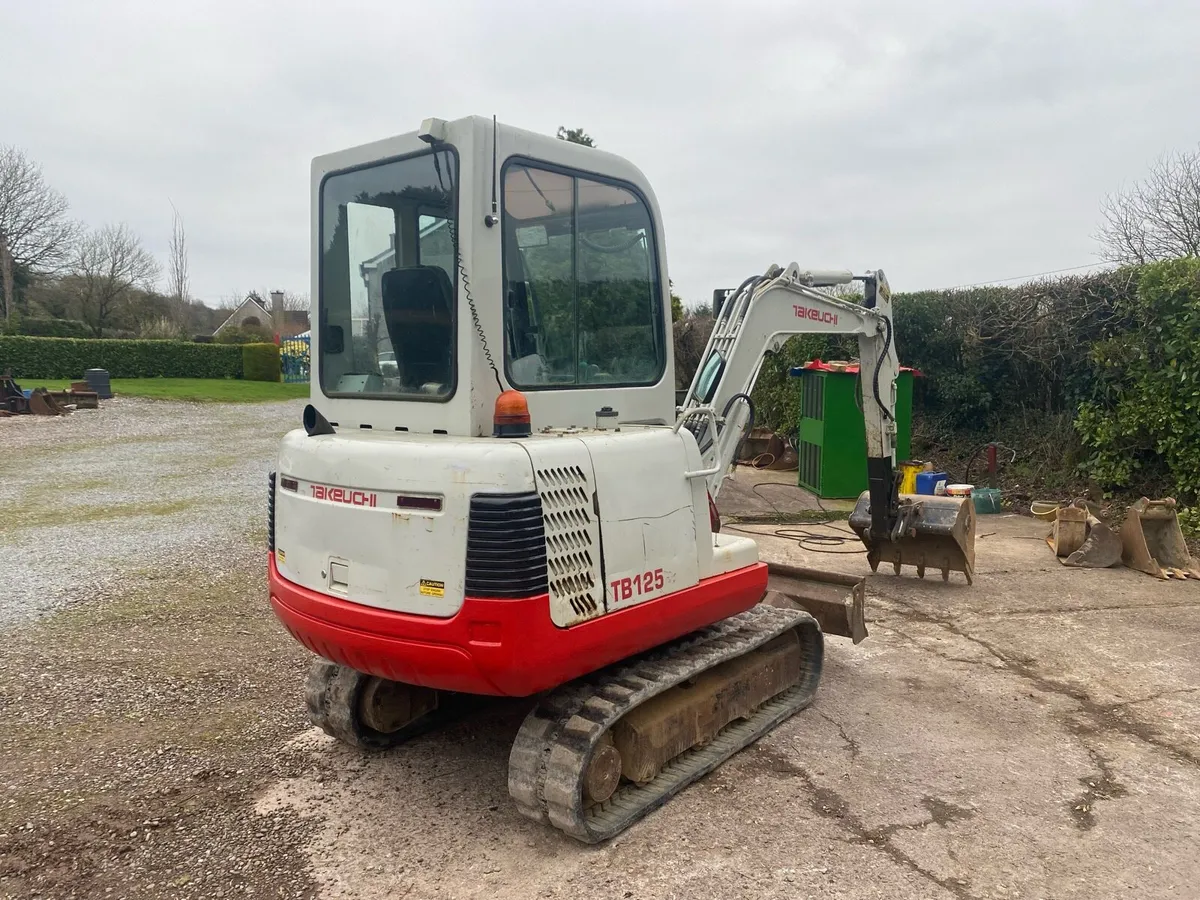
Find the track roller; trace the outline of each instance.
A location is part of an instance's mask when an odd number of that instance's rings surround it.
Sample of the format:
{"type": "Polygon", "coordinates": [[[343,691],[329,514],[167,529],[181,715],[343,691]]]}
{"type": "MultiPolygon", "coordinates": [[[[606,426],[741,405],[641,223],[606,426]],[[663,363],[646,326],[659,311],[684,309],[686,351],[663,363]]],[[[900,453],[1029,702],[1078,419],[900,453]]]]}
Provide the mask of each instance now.
{"type": "Polygon", "coordinates": [[[400,683],[365,674],[320,658],[311,666],[306,686],[306,703],[312,723],[343,743],[365,750],[386,750],[434,727],[444,717],[438,714],[446,709],[443,696],[434,690],[400,683]]]}

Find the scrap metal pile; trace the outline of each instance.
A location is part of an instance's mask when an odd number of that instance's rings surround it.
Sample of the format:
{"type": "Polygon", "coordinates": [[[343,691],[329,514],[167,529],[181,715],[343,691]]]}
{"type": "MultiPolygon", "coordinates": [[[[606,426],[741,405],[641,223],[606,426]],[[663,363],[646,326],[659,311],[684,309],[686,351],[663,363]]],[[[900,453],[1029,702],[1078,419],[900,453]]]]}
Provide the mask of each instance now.
{"type": "Polygon", "coordinates": [[[27,392],[14,380],[10,371],[0,376],[0,418],[24,414],[51,416],[59,416],[67,414],[78,408],[98,409],[98,393],[90,389],[86,381],[72,383],[70,389],[65,391],[50,391],[42,386],[27,392]]]}

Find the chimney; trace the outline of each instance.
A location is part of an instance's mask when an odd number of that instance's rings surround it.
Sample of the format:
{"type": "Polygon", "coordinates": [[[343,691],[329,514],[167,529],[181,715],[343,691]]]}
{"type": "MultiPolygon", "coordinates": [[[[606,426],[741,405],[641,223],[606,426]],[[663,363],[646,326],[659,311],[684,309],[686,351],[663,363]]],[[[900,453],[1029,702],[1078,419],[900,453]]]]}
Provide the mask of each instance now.
{"type": "Polygon", "coordinates": [[[271,311],[273,328],[276,343],[280,342],[285,323],[283,306],[284,294],[283,290],[273,290],[269,292],[272,306],[271,311]]]}

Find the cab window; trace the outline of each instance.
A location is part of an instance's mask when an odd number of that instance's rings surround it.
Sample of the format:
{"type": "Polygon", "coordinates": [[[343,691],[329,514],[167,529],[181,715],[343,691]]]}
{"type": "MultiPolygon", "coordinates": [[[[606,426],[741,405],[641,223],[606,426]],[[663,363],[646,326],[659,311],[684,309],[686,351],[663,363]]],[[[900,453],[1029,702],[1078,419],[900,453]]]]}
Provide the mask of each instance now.
{"type": "Polygon", "coordinates": [[[445,401],[455,390],[455,207],[453,185],[457,175],[457,158],[449,151],[436,151],[335,174],[323,181],[321,196],[321,274],[318,300],[320,336],[320,382],[325,394],[445,401]]]}
{"type": "Polygon", "coordinates": [[[638,194],[620,185],[523,163],[509,163],[504,170],[505,337],[506,367],[510,382],[525,389],[597,385],[643,385],[657,383],[665,366],[662,299],[656,263],[653,228],[649,210],[638,194]]]}

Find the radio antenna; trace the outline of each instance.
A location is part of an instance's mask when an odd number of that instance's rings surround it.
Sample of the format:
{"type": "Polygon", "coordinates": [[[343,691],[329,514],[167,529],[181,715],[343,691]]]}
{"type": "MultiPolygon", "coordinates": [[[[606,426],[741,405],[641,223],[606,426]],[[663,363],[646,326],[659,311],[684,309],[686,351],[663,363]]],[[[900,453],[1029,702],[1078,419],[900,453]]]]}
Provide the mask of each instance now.
{"type": "Polygon", "coordinates": [[[491,205],[491,214],[485,217],[485,225],[490,228],[498,222],[497,187],[497,120],[494,113],[493,121],[492,164],[491,205]]]}

